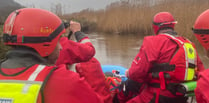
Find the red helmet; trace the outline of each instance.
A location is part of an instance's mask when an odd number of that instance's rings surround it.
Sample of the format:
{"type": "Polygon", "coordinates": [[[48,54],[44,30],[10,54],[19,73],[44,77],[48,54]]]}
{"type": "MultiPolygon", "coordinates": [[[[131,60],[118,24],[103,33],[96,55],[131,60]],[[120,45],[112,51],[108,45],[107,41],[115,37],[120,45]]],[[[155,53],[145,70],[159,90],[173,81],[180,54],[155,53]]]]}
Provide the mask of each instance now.
{"type": "Polygon", "coordinates": [[[195,35],[203,47],[207,50],[209,49],[209,9],[205,11],[201,14],[199,16],[196,20],[193,28],[193,31],[195,35]]]}
{"type": "Polygon", "coordinates": [[[3,38],[5,45],[13,45],[24,46],[32,48],[38,52],[42,57],[45,57],[51,54],[55,48],[59,39],[59,38],[64,31],[65,33],[64,25],[60,19],[60,18],[56,16],[56,15],[48,11],[40,9],[34,8],[23,8],[25,9],[20,9],[13,12],[9,15],[5,22],[3,32],[3,38]]]}
{"type": "Polygon", "coordinates": [[[171,14],[168,12],[161,12],[159,13],[158,13],[154,16],[153,21],[153,25],[154,33],[157,34],[158,34],[159,30],[163,28],[167,28],[168,27],[174,29],[174,25],[178,22],[176,21],[175,21],[172,15],[173,14],[171,14]]]}

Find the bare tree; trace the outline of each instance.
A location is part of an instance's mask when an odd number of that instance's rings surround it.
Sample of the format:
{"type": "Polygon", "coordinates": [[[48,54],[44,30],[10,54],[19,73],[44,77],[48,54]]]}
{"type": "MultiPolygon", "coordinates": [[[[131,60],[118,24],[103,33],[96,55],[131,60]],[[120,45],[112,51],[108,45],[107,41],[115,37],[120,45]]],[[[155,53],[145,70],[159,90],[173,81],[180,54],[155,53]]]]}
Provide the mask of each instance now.
{"type": "Polygon", "coordinates": [[[59,16],[62,16],[63,15],[62,8],[63,10],[62,5],[63,4],[59,3],[57,4],[51,4],[51,9],[50,7],[51,11],[52,12],[59,16]]]}
{"type": "Polygon", "coordinates": [[[56,7],[55,11],[56,9],[55,13],[59,16],[62,16],[62,7],[61,3],[58,3],[56,6],[56,7]]]}

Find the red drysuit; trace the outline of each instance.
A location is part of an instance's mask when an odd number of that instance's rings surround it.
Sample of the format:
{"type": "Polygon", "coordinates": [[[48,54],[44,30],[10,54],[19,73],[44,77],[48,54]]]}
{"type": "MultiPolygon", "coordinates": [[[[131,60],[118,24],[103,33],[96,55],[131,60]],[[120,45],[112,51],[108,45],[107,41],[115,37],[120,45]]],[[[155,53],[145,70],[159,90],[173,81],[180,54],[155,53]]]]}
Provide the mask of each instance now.
{"type": "Polygon", "coordinates": [[[112,99],[111,94],[109,90],[109,87],[105,80],[105,76],[102,70],[101,65],[99,62],[96,58],[93,58],[91,59],[87,62],[80,63],[76,64],[76,70],[80,75],[80,76],[85,78],[86,80],[91,86],[98,95],[103,99],[105,103],[112,103],[112,99]]]}
{"type": "Polygon", "coordinates": [[[195,94],[197,102],[198,103],[209,103],[209,88],[208,90],[209,84],[209,69],[206,70],[200,73],[199,78],[199,80],[197,82],[197,86],[195,90],[195,94]]]}
{"type": "MultiPolygon", "coordinates": [[[[138,82],[143,84],[149,84],[152,81],[160,81],[149,78],[149,73],[148,73],[152,67],[154,63],[158,63],[159,64],[164,63],[168,63],[171,59],[176,51],[178,46],[173,40],[165,36],[162,36],[160,33],[159,35],[153,36],[149,36],[145,37],[142,45],[139,52],[133,61],[131,66],[128,72],[129,76],[130,79],[138,82]]],[[[161,89],[160,92],[159,92],[159,88],[149,86],[150,85],[147,85],[147,87],[138,95],[134,98],[128,101],[128,103],[151,103],[155,102],[156,94],[158,91],[159,93],[161,97],[163,96],[174,99],[174,100],[178,100],[170,91],[166,89],[162,91],[161,89]]],[[[197,60],[196,62],[198,70],[200,71],[204,70],[204,67],[197,54],[197,60]]],[[[118,97],[121,103],[122,102],[126,102],[126,101],[131,98],[125,97],[121,92],[118,97]]],[[[178,81],[171,78],[171,82],[174,83],[178,81]]],[[[178,39],[182,40],[186,40],[184,38],[180,37],[178,37],[178,39]]]]}
{"type": "MultiPolygon", "coordinates": [[[[70,64],[82,62],[87,61],[92,58],[95,54],[95,49],[94,47],[87,36],[78,36],[80,37],[76,38],[78,42],[72,41],[73,40],[68,40],[68,38],[67,37],[63,37],[60,39],[60,43],[62,47],[62,50],[60,51],[60,55],[57,61],[56,60],[56,65],[65,64],[70,64]]],[[[75,35],[84,35],[84,34],[80,32],[76,32],[75,35]]]]}

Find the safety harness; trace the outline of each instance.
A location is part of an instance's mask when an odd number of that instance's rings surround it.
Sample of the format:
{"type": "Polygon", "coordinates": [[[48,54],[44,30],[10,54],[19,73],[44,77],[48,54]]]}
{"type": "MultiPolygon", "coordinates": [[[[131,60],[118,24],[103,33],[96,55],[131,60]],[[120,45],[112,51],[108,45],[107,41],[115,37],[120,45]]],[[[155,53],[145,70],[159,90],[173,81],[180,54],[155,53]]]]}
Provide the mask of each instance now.
{"type": "Polygon", "coordinates": [[[27,68],[22,71],[15,74],[9,75],[2,72],[1,67],[0,70],[0,103],[36,103],[39,94],[40,92],[42,103],[44,103],[44,96],[43,91],[47,81],[52,73],[56,68],[57,67],[50,67],[43,65],[39,65],[37,64],[33,66],[27,68]]]}
{"type": "Polygon", "coordinates": [[[168,90],[174,95],[178,97],[181,96],[185,96],[187,92],[185,90],[180,83],[191,81],[193,80],[195,76],[196,60],[196,51],[195,49],[189,40],[181,40],[176,37],[173,36],[165,33],[166,34],[158,34],[161,36],[165,36],[169,38],[171,40],[175,42],[178,46],[178,48],[174,54],[171,59],[168,63],[154,64],[152,68],[150,69],[149,73],[151,78],[159,81],[155,83],[149,83],[149,86],[153,87],[158,88],[156,95],[155,103],[158,103],[159,101],[159,95],[161,90],[168,90]]]}

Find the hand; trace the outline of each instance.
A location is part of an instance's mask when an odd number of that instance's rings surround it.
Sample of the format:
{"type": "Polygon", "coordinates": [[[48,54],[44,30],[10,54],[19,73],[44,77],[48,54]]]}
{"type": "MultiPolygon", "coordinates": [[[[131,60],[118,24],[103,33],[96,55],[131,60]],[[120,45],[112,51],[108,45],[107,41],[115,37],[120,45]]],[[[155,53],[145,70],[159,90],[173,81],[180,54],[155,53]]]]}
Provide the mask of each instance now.
{"type": "Polygon", "coordinates": [[[70,28],[69,28],[71,32],[72,30],[73,34],[78,31],[81,31],[81,28],[80,23],[74,21],[70,21],[70,28]]]}
{"type": "Polygon", "coordinates": [[[129,77],[129,71],[127,69],[125,72],[125,75],[128,79],[129,77]]]}

